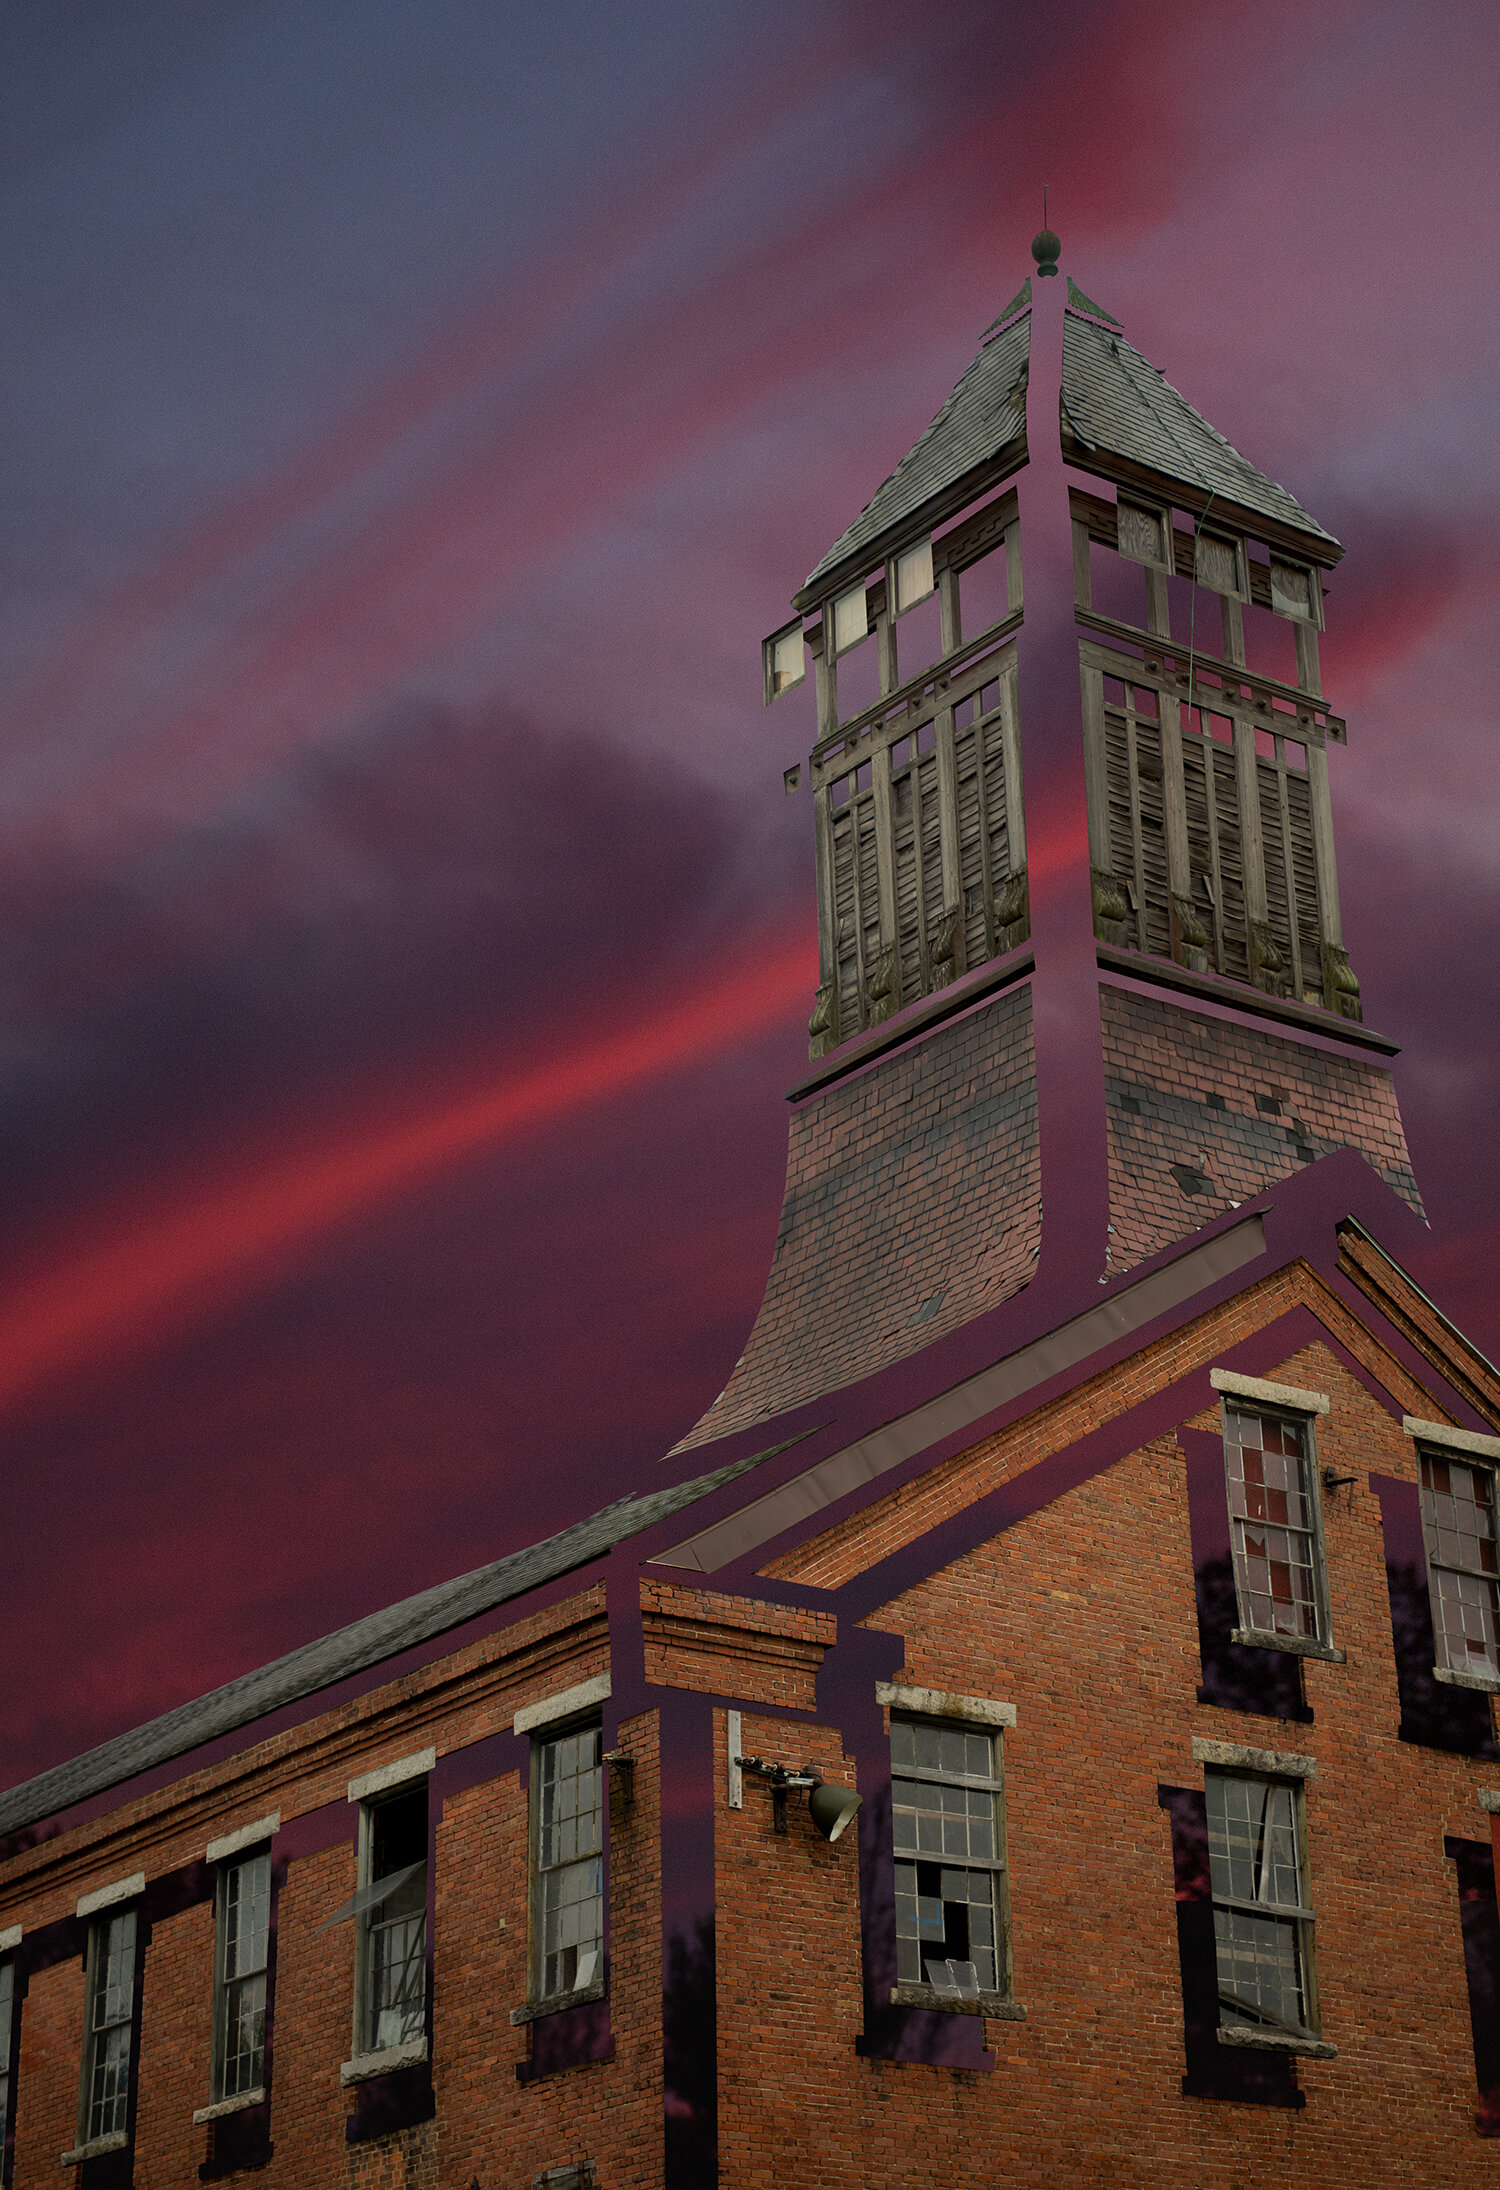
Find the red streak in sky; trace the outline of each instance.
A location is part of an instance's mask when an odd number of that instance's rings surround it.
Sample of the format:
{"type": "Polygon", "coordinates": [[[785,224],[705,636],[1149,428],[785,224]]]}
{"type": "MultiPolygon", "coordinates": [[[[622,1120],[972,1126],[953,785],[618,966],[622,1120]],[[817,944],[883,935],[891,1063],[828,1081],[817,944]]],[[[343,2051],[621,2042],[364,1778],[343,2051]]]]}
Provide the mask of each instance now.
{"type": "Polygon", "coordinates": [[[541,1063],[447,1096],[414,1115],[372,1118],[291,1156],[250,1167],[141,1219],[117,1218],[103,1242],[62,1258],[0,1298],[0,1407],[9,1406],[44,1379],[143,1334],[150,1342],[215,1305],[226,1292],[262,1281],[293,1252],[448,1167],[647,1080],[726,1052],[787,1019],[816,986],[816,953],[811,939],[800,928],[795,940],[773,939],[737,959],[710,985],[630,1026],[592,1038],[541,1063]]]}

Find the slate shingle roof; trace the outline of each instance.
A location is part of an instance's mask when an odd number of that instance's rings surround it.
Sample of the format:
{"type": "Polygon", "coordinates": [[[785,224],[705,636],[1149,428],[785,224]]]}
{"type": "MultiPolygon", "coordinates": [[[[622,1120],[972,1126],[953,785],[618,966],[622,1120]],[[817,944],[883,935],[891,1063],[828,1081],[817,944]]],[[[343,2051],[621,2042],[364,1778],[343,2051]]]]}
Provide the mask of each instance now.
{"type": "Polygon", "coordinates": [[[1017,1293],[1032,1277],[1039,1246],[1041,1213],[1035,1065],[1029,989],[1022,987],[799,1105],[792,1117],[785,1198],[773,1263],[755,1325],[723,1393],[673,1450],[678,1453],[743,1430],[904,1359],[1017,1293]]]}
{"type": "Polygon", "coordinates": [[[1069,311],[1065,322],[1062,395],[1065,426],[1086,451],[1102,451],[1204,493],[1211,490],[1218,501],[1267,518],[1333,550],[1332,560],[1342,551],[1337,541],[1284,489],[1251,464],[1119,333],[1098,326],[1069,311]]]}
{"type": "Polygon", "coordinates": [[[598,1557],[630,1537],[694,1503],[770,1456],[763,1451],[668,1489],[622,1499],[549,1539],[370,1615],[0,1794],[0,1835],[43,1820],[271,1713],[401,1654],[598,1557]]]}
{"type": "Polygon", "coordinates": [[[1028,311],[983,346],[936,417],[855,520],[809,575],[792,606],[803,610],[829,594],[841,577],[853,584],[884,557],[930,503],[933,522],[984,489],[980,478],[966,494],[961,485],[1006,451],[1022,458],[1026,428],[1026,376],[1029,362],[1030,316],[1028,311]]]}

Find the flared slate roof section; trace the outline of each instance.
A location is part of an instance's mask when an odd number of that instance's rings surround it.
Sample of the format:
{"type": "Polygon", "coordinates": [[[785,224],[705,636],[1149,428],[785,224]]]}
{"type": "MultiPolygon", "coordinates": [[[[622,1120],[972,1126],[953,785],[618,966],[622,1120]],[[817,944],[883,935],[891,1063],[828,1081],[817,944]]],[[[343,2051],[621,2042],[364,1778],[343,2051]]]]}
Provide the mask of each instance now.
{"type": "Polygon", "coordinates": [[[1188,489],[1181,506],[1201,511],[1209,495],[1226,520],[1237,519],[1255,536],[1296,548],[1316,562],[1332,566],[1344,549],[1287,491],[1251,464],[1122,335],[1069,311],[1066,316],[1063,359],[1062,414],[1063,453],[1069,461],[1113,479],[1165,492],[1174,487],[1188,489]]]}
{"type": "Polygon", "coordinates": [[[1030,315],[1028,310],[986,341],[937,416],[856,519],[813,570],[791,605],[803,612],[847,582],[857,582],[871,567],[1020,468],[1026,459],[1026,384],[1029,361],[1030,315]]]}
{"type": "Polygon", "coordinates": [[[697,1502],[783,1448],[772,1447],[670,1488],[620,1500],[549,1539],[361,1619],[0,1794],[0,1836],[36,1823],[446,1633],[609,1552],[618,1544],[697,1502]]]}

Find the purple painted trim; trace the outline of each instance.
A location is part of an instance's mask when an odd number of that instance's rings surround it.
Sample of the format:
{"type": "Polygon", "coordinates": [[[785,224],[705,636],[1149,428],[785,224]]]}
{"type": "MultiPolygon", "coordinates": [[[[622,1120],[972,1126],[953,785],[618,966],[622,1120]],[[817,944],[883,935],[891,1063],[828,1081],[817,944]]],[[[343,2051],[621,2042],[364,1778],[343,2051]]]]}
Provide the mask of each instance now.
{"type": "Polygon", "coordinates": [[[1418,1486],[1373,1472],[1368,1479],[1380,1502],[1401,1718],[1398,1733],[1403,1741],[1452,1753],[1493,1759],[1500,1755],[1493,1733],[1488,1695],[1438,1682],[1434,1677],[1436,1651],[1418,1486]]]}
{"type": "Polygon", "coordinates": [[[1456,1864],[1459,1907],[1479,2105],[1474,2118],[1476,2131],[1482,2138],[1500,2136],[1500,1913],[1497,1909],[1494,1859],[1491,1843],[1445,1836],[1443,1853],[1456,1864]]]}
{"type": "Polygon", "coordinates": [[[718,2115],[715,1810],[713,1705],[693,1693],[658,1690],[661,1791],[663,2110],[666,2190],[714,2190],[718,2182],[718,2115]]]}
{"type": "Polygon", "coordinates": [[[284,1865],[342,1843],[353,1844],[357,1823],[357,1805],[339,1799],[287,1820],[272,1838],[272,1850],[274,1862],[284,1865]]]}
{"type": "Polygon", "coordinates": [[[1217,1959],[1212,1910],[1205,1795],[1203,1791],[1159,1785],[1157,1802],[1169,1817],[1183,2004],[1186,2069],[1180,2086],[1184,2095],[1295,2109],[1305,2106],[1305,2095],[1298,2089],[1291,2057],[1284,2053],[1220,2046],[1217,2036],[1220,2020],[1217,1959]]]}
{"type": "MultiPolygon", "coordinates": [[[[234,1728],[109,1787],[0,1840],[0,1861],[19,1851],[21,1833],[69,1831],[217,1763],[239,1756],[255,1745],[316,1718],[541,1611],[601,1579],[605,1554],[584,1563],[421,1643],[234,1728]]],[[[684,1469],[681,1479],[699,1471],[684,1469]]]]}
{"type": "Polygon", "coordinates": [[[1230,1023],[1246,1031],[1317,1049],[1391,1073],[1390,1064],[1375,1061],[1399,1056],[1402,1045],[1359,1023],[1328,1017],[1320,1024],[1312,1018],[1312,1008],[1283,1004],[1279,1011],[1255,1000],[1261,993],[1251,987],[1242,990],[1245,1001],[1237,1001],[1229,976],[1193,976],[1170,960],[1152,959],[1111,946],[1098,946],[1099,984],[1160,1002],[1164,999],[1182,1006],[1186,997],[1194,1014],[1230,1023]]]}
{"type": "Polygon", "coordinates": [[[539,2017],[528,2026],[531,2040],[531,2055],[515,2064],[516,2081],[522,2086],[572,2069],[614,2059],[615,2051],[608,1998],[539,2017]]]}
{"type": "Polygon", "coordinates": [[[849,1039],[847,1056],[836,1050],[784,1097],[797,1110],[836,1088],[842,1088],[867,1071],[913,1049],[939,1031],[970,1017],[1034,973],[1034,957],[1028,942],[1006,958],[989,960],[945,989],[909,1005],[877,1031],[849,1039]]]}
{"type": "Polygon", "coordinates": [[[345,2143],[352,2145],[391,2135],[434,2117],[436,2105],[430,2060],[388,2075],[372,2078],[355,2086],[354,2107],[345,2119],[345,2143]]]}

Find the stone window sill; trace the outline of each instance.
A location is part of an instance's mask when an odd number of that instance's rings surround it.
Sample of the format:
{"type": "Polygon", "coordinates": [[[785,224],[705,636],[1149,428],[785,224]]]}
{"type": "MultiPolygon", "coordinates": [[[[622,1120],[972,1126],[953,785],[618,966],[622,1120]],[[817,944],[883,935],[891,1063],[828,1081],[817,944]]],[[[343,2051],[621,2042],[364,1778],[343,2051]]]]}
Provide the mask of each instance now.
{"type": "Polygon", "coordinates": [[[127,2132],[119,2131],[83,2143],[60,2156],[60,2164],[64,2167],[76,2166],[88,2160],[126,2149],[129,2141],[127,2132]]]}
{"type": "Polygon", "coordinates": [[[1337,2048],[1331,2043],[1318,2039],[1300,2037],[1292,2033],[1239,2025],[1221,2025],[1217,2032],[1218,2043],[1225,2045],[1287,2052],[1306,2057],[1325,2059],[1337,2059],[1337,2048]]]}
{"type": "Polygon", "coordinates": [[[1270,1649],[1336,1664],[1347,1664],[1347,1653],[1342,1649],[1306,1638],[1259,1630],[1234,1628],[1229,1639],[1233,1644],[1270,1649]]]}
{"type": "Polygon", "coordinates": [[[264,2103],[267,2095],[264,2087],[257,2087],[244,2093],[218,2101],[194,2111],[192,2118],[194,2125],[201,2125],[246,2110],[264,2103]]]}
{"type": "Polygon", "coordinates": [[[511,2011],[509,2021],[514,2026],[520,2026],[565,2010],[603,2000],[607,1994],[606,1980],[600,1978],[574,1991],[558,1995],[511,2011]]]}
{"type": "Polygon", "coordinates": [[[340,2065],[340,2083],[346,2086],[424,2063],[429,2057],[426,2037],[358,2056],[340,2065]]]}
{"type": "Polygon", "coordinates": [[[1434,1677],[1438,1682],[1485,1693],[1500,1694],[1500,1678],[1494,1675],[1469,1673],[1443,1667],[1434,1667],[1434,1677]]]}
{"type": "Polygon", "coordinates": [[[996,2019],[1024,2021],[1028,2014],[1023,2004],[991,1991],[968,1997],[939,1992],[936,1988],[922,1983],[901,1983],[891,1988],[889,1998],[892,2005],[985,2016],[996,2019]]]}

